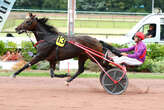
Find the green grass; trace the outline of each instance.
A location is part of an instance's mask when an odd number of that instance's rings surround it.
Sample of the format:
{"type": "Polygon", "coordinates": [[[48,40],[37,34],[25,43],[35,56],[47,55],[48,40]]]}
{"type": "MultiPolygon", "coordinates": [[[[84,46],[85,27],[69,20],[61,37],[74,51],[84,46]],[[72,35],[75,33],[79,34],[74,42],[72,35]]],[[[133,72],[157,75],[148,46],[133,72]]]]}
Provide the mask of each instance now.
{"type": "MultiPolygon", "coordinates": [[[[128,33],[131,28],[137,23],[133,22],[122,22],[100,21],[84,21],[86,20],[81,21],[77,20],[76,22],[75,20],[75,33],[82,33],[90,35],[89,33],[94,34],[97,34],[97,38],[98,37],[105,37],[105,35],[100,35],[103,34],[115,34],[117,37],[117,34],[124,34],[128,33]]],[[[23,19],[13,19],[12,21],[10,20],[7,21],[1,33],[0,32],[0,36],[6,36],[7,32],[9,32],[13,34],[13,36],[19,37],[28,36],[24,33],[22,34],[18,34],[15,32],[15,28],[23,22],[23,19]]],[[[67,21],[62,19],[50,19],[47,23],[55,27],[61,32],[67,32],[67,21]]],[[[30,35],[33,36],[33,34],[30,35]]],[[[91,36],[93,36],[92,34],[91,36]]],[[[109,35],[108,37],[110,37],[109,35]]]]}
{"type": "MultiPolygon", "coordinates": [[[[147,73],[137,73],[133,74],[131,73],[126,74],[129,76],[127,77],[131,79],[135,78],[150,79],[164,79],[164,74],[147,73]]],[[[19,74],[20,78],[21,76],[24,77],[50,77],[49,72],[50,71],[42,72],[34,72],[26,71],[19,74]]],[[[99,73],[93,72],[85,72],[78,77],[83,78],[97,78],[99,77],[99,73]]],[[[0,72],[0,76],[6,76],[8,77],[14,73],[15,72],[0,72]]],[[[58,72],[60,71],[57,72],[55,73],[62,74],[66,72],[58,72]]],[[[73,75],[72,71],[71,74],[72,75],[73,75]]]]}
{"type": "MultiPolygon", "coordinates": [[[[133,22],[119,22],[103,21],[89,21],[85,20],[81,21],[82,20],[76,20],[75,23],[75,28],[119,28],[126,29],[124,28],[129,29],[130,29],[137,23],[133,22]]],[[[49,23],[50,24],[56,27],[67,27],[67,21],[59,20],[50,20],[49,23]]]]}
{"type": "Polygon", "coordinates": [[[164,74],[150,73],[138,73],[134,74],[128,74],[128,78],[136,78],[149,79],[164,79],[164,74]]]}
{"type": "MultiPolygon", "coordinates": [[[[47,72],[28,72],[26,71],[21,73],[20,72],[19,76],[28,77],[50,77],[48,70],[47,72]]],[[[86,78],[90,78],[97,77],[100,75],[98,73],[94,73],[90,72],[91,73],[84,73],[79,76],[79,77],[86,78]]],[[[9,76],[13,74],[15,72],[0,72],[0,76],[9,76]]],[[[66,72],[58,72],[60,71],[56,72],[56,74],[63,74],[66,72]]],[[[73,75],[73,73],[70,74],[73,75]]]]}
{"type": "MultiPolygon", "coordinates": [[[[116,22],[112,21],[114,22],[108,21],[98,21],[92,20],[94,21],[80,20],[76,20],[75,23],[75,28],[110,28],[114,29],[112,28],[116,29],[114,28],[125,29],[130,29],[137,23],[135,22],[116,22]]],[[[16,27],[24,21],[23,19],[20,19],[16,20],[7,20],[7,21],[4,26],[3,31],[5,30],[6,31],[15,31],[14,28],[16,27]]],[[[62,19],[55,19],[57,20],[53,19],[52,21],[52,19],[48,21],[49,24],[55,26],[57,28],[65,27],[66,29],[67,25],[67,21],[62,19]]]]}
{"type": "Polygon", "coordinates": [[[101,21],[76,21],[75,27],[78,28],[87,28],[85,27],[90,28],[115,28],[124,29],[127,28],[125,29],[130,29],[137,23],[127,22],[115,22],[101,21]]]}

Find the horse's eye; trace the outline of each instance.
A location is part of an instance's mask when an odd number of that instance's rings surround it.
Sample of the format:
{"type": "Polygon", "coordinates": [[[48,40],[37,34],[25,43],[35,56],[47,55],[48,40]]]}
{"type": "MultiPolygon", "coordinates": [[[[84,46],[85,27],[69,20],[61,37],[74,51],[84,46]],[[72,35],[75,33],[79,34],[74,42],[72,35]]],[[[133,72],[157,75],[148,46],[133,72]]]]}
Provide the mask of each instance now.
{"type": "Polygon", "coordinates": [[[33,23],[30,21],[26,21],[27,24],[31,25],[33,23]]]}

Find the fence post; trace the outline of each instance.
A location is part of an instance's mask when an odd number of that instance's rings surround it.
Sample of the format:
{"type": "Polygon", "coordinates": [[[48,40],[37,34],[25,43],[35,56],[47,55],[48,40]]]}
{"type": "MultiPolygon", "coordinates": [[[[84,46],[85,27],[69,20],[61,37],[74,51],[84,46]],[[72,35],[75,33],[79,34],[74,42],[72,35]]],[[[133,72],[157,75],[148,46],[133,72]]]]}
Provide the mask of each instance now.
{"type": "Polygon", "coordinates": [[[67,26],[68,32],[68,36],[71,37],[74,35],[74,24],[75,20],[76,8],[76,0],[68,0],[68,28],[67,26]]]}

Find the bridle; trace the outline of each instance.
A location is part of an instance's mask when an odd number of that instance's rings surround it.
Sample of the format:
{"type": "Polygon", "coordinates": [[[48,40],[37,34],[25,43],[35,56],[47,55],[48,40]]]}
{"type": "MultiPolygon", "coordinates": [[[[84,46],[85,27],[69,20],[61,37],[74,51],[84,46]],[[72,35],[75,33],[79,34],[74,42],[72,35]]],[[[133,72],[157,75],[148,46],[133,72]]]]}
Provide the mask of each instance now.
{"type": "MultiPolygon", "coordinates": [[[[31,32],[38,34],[42,34],[45,32],[38,31],[34,30],[36,31],[32,30],[34,31],[30,31],[26,29],[22,30],[24,31],[24,34],[25,32],[28,37],[33,46],[33,48],[34,46],[36,50],[38,48],[35,46],[44,41],[45,41],[47,40],[41,40],[36,42],[38,43],[34,43],[31,38],[31,32]]],[[[66,35],[60,32],[56,33],[57,37],[58,36],[68,37],[66,35]]],[[[35,24],[31,24],[33,25],[29,27],[32,28],[32,27],[37,25],[37,21],[32,22],[35,24]]],[[[52,34],[54,33],[49,33],[51,32],[45,34],[48,35],[52,34]]],[[[47,41],[47,42],[48,42],[49,41],[47,41]]]]}

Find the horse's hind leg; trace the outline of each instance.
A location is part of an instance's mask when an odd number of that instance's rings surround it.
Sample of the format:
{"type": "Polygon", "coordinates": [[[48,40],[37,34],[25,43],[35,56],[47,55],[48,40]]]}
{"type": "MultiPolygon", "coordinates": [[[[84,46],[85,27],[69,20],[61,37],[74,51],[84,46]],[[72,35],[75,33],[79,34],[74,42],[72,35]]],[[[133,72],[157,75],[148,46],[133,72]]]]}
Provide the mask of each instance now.
{"type": "Polygon", "coordinates": [[[80,58],[79,56],[78,63],[78,71],[66,81],[69,82],[70,82],[83,72],[84,72],[84,66],[85,62],[87,59],[87,57],[85,56],[81,56],[80,58]]]}
{"type": "Polygon", "coordinates": [[[70,76],[70,75],[66,73],[67,74],[55,74],[54,71],[56,68],[56,62],[55,61],[51,61],[50,64],[50,74],[51,78],[55,77],[59,77],[62,78],[70,76]]]}

